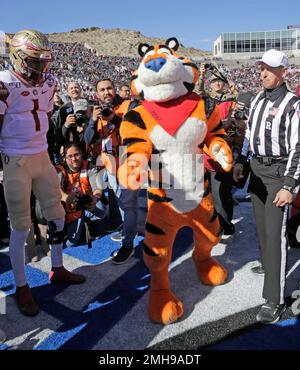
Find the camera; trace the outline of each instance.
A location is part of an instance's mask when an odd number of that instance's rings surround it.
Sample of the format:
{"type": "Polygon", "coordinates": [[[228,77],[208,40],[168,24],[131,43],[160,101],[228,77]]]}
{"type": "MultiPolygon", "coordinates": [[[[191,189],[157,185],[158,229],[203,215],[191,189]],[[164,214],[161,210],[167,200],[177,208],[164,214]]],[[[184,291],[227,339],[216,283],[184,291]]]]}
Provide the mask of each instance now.
{"type": "Polygon", "coordinates": [[[240,120],[246,120],[248,118],[248,114],[249,112],[248,108],[244,107],[244,108],[236,110],[234,113],[234,118],[240,120]]]}
{"type": "Polygon", "coordinates": [[[87,114],[86,114],[89,108],[89,104],[87,100],[85,99],[78,99],[74,104],[73,109],[76,120],[75,125],[77,126],[81,126],[85,123],[87,122],[87,114]]]}
{"type": "Polygon", "coordinates": [[[79,197],[76,208],[78,210],[85,210],[87,204],[92,202],[92,200],[93,200],[91,196],[87,194],[83,194],[79,197]]]}
{"type": "Polygon", "coordinates": [[[73,115],[75,115],[76,121],[75,125],[77,126],[81,126],[85,123],[87,119],[86,118],[86,111],[78,111],[73,115]]]}
{"type": "Polygon", "coordinates": [[[107,117],[111,114],[113,113],[113,108],[114,108],[112,104],[110,103],[104,103],[106,104],[102,104],[100,107],[102,115],[102,116],[107,117]]]}
{"type": "Polygon", "coordinates": [[[205,70],[209,70],[214,68],[213,67],[212,64],[208,63],[205,63],[204,66],[205,70]]]}

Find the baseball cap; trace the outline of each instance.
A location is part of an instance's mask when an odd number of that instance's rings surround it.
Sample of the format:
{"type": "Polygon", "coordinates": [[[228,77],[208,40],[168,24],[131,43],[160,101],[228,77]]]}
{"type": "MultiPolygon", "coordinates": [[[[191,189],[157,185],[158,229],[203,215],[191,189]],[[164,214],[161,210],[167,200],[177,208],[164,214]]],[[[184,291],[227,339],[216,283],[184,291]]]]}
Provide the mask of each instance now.
{"type": "Polygon", "coordinates": [[[278,50],[272,49],[270,49],[264,53],[261,59],[256,62],[256,64],[264,63],[272,67],[278,67],[282,66],[286,68],[288,68],[289,64],[288,61],[288,57],[282,52],[278,50]]]}
{"type": "Polygon", "coordinates": [[[85,99],[81,99],[77,100],[74,104],[73,109],[75,114],[80,111],[87,111],[87,110],[89,106],[89,104],[87,100],[85,99]]]}
{"type": "Polygon", "coordinates": [[[218,80],[224,81],[223,80],[217,73],[213,74],[211,72],[208,78],[209,83],[211,83],[218,80]]]}

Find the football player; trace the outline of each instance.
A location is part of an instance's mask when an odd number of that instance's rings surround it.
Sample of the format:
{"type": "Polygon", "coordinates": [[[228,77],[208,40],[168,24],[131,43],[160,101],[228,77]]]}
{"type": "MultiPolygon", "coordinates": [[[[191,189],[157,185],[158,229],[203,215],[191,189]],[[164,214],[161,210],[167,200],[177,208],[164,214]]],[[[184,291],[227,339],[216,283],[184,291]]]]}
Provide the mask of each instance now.
{"type": "Polygon", "coordinates": [[[10,257],[16,285],[16,298],[17,306],[23,314],[31,316],[38,314],[39,308],[27,283],[25,272],[25,243],[31,225],[30,198],[32,191],[39,201],[48,225],[47,240],[51,249],[51,258],[52,268],[50,274],[50,283],[62,283],[77,284],[85,282],[85,277],[68,271],[63,267],[62,248],[65,212],[61,204],[60,186],[57,174],[48,157],[46,136],[49,125],[48,119],[52,111],[56,82],[49,72],[49,66],[52,60],[52,56],[49,43],[45,35],[35,30],[24,30],[16,33],[10,42],[10,58],[13,69],[0,72],[0,148],[4,174],[4,189],[11,226],[10,249],[10,257]]]}

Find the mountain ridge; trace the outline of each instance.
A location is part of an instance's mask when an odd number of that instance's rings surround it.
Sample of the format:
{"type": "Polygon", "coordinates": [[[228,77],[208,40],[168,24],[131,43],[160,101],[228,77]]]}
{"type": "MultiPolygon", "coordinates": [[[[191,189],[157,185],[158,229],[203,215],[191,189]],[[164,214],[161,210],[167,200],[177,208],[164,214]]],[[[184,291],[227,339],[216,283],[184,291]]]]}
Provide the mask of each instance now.
{"type": "MultiPolygon", "coordinates": [[[[149,37],[142,34],[141,32],[132,30],[119,28],[105,29],[97,27],[91,27],[87,28],[80,28],[68,31],[69,32],[60,32],[46,34],[51,42],[75,43],[81,43],[88,47],[96,50],[101,55],[134,57],[139,57],[138,52],[138,45],[141,43],[147,43],[151,45],[159,43],[164,43],[166,39],[155,37],[149,37]]],[[[181,55],[195,59],[207,56],[211,56],[212,53],[191,47],[184,47],[181,43],[178,52],[181,55]]],[[[177,35],[169,35],[172,37],[177,35]]]]}

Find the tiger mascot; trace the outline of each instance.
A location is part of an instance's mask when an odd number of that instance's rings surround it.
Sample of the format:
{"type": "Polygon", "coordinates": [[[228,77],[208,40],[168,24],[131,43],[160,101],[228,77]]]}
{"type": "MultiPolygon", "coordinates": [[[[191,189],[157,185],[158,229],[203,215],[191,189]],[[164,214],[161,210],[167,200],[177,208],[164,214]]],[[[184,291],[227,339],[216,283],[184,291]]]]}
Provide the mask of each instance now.
{"type": "Polygon", "coordinates": [[[148,211],[143,254],[145,263],[151,274],[148,314],[151,321],[164,324],[169,324],[178,320],[184,313],[183,303],[172,293],[168,273],[175,236],[179,229],[185,226],[192,228],[194,233],[194,248],[192,256],[199,278],[204,284],[215,285],[224,284],[228,271],[210,256],[212,248],[219,242],[221,231],[203,164],[203,150],[205,145],[210,156],[218,162],[225,171],[230,171],[232,164],[232,157],[230,149],[224,139],[225,133],[221,126],[218,110],[212,108],[197,94],[192,92],[198,77],[197,67],[191,61],[176,54],[179,44],[176,38],[169,38],[164,45],[139,44],[139,50],[142,60],[132,83],[133,93],[142,96],[141,104],[126,114],[120,128],[120,132],[124,151],[120,157],[118,175],[121,185],[133,190],[140,188],[146,181],[148,174],[148,163],[150,167],[148,183],[148,211]]]}

